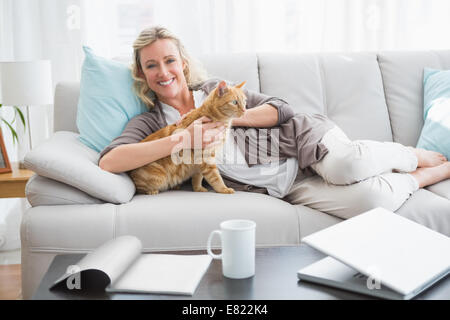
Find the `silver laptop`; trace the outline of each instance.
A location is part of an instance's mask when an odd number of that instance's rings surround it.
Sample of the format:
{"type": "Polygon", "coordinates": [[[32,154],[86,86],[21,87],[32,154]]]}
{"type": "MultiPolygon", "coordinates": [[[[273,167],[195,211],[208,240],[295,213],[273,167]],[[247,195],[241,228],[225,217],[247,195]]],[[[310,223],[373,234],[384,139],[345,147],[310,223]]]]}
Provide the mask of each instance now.
{"type": "Polygon", "coordinates": [[[377,208],[305,237],[301,241],[329,256],[296,272],[301,281],[309,281],[387,299],[410,299],[426,289],[447,275],[450,271],[450,238],[387,210],[381,208],[377,208]]]}

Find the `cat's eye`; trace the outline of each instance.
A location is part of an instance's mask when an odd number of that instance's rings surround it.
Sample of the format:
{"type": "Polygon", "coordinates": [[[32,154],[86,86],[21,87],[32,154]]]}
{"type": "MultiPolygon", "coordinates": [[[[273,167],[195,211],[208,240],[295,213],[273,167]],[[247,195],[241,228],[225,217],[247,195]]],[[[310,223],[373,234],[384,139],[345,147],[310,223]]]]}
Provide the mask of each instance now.
{"type": "Polygon", "coordinates": [[[236,100],[234,100],[233,99],[232,104],[237,105],[238,105],[238,101],[236,100]]]}

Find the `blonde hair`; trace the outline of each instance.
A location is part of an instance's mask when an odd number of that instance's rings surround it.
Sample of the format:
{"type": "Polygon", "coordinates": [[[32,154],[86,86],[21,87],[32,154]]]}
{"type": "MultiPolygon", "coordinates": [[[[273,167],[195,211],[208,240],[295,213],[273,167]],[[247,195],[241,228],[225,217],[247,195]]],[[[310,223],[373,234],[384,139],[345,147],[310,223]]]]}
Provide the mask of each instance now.
{"type": "Polygon", "coordinates": [[[198,85],[207,79],[207,75],[206,71],[198,61],[194,59],[189,55],[179,39],[165,27],[157,26],[143,29],[133,44],[133,62],[131,66],[132,74],[133,80],[134,78],[133,88],[138,97],[146,104],[149,109],[153,107],[156,96],[154,92],[149,87],[143,74],[142,67],[140,63],[140,50],[145,47],[160,39],[169,39],[177,46],[181,59],[185,62],[186,66],[183,72],[188,86],[190,89],[198,85]]]}

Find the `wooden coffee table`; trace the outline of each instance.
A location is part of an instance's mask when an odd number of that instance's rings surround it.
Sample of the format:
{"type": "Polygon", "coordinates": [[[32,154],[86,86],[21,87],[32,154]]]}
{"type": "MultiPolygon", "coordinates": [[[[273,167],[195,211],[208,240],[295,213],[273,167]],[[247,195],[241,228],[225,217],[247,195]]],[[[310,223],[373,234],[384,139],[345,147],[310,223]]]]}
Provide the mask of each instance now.
{"type": "MultiPolygon", "coordinates": [[[[149,294],[129,294],[107,293],[102,290],[97,292],[91,291],[60,289],[51,290],[47,289],[65,272],[68,266],[76,264],[84,255],[80,254],[72,254],[56,255],[32,299],[147,299],[151,300],[174,299],[218,300],[323,300],[350,299],[354,300],[365,299],[375,299],[368,296],[297,280],[297,270],[326,256],[306,245],[301,245],[296,247],[256,248],[255,276],[249,279],[235,280],[222,277],[221,261],[213,260],[208,270],[202,279],[193,296],[184,296],[149,294]]],[[[414,299],[450,299],[450,275],[426,291],[414,299]]],[[[205,254],[207,251],[177,251],[175,252],[164,252],[175,254],[205,254]]]]}

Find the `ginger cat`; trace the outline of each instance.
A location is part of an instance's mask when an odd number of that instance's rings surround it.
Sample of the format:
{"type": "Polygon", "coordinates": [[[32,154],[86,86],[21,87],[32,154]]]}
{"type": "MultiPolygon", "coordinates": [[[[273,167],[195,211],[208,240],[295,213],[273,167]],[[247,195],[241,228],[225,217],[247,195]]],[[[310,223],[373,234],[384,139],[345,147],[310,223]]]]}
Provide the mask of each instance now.
{"type": "MultiPolygon", "coordinates": [[[[234,189],[227,187],[224,183],[215,163],[215,147],[211,148],[206,148],[202,151],[196,152],[192,149],[179,151],[179,155],[184,159],[188,156],[189,161],[183,161],[178,164],[172,161],[173,154],[128,172],[134,182],[138,193],[151,194],[156,194],[162,191],[175,188],[188,179],[192,177],[192,187],[195,192],[207,192],[208,190],[202,186],[203,177],[211,185],[216,192],[221,193],[234,193],[234,189]],[[183,152],[190,152],[190,155],[183,155],[182,157],[183,152]],[[202,157],[198,160],[199,152],[202,157]]],[[[187,128],[192,122],[204,116],[209,117],[213,122],[222,121],[228,129],[232,118],[239,117],[245,113],[246,97],[241,87],[246,83],[244,82],[236,86],[227,86],[226,81],[221,81],[218,85],[207,97],[201,107],[191,111],[183,118],[178,126],[175,124],[169,125],[151,134],[140,142],[156,140],[173,134],[175,130],[187,128]]]]}

